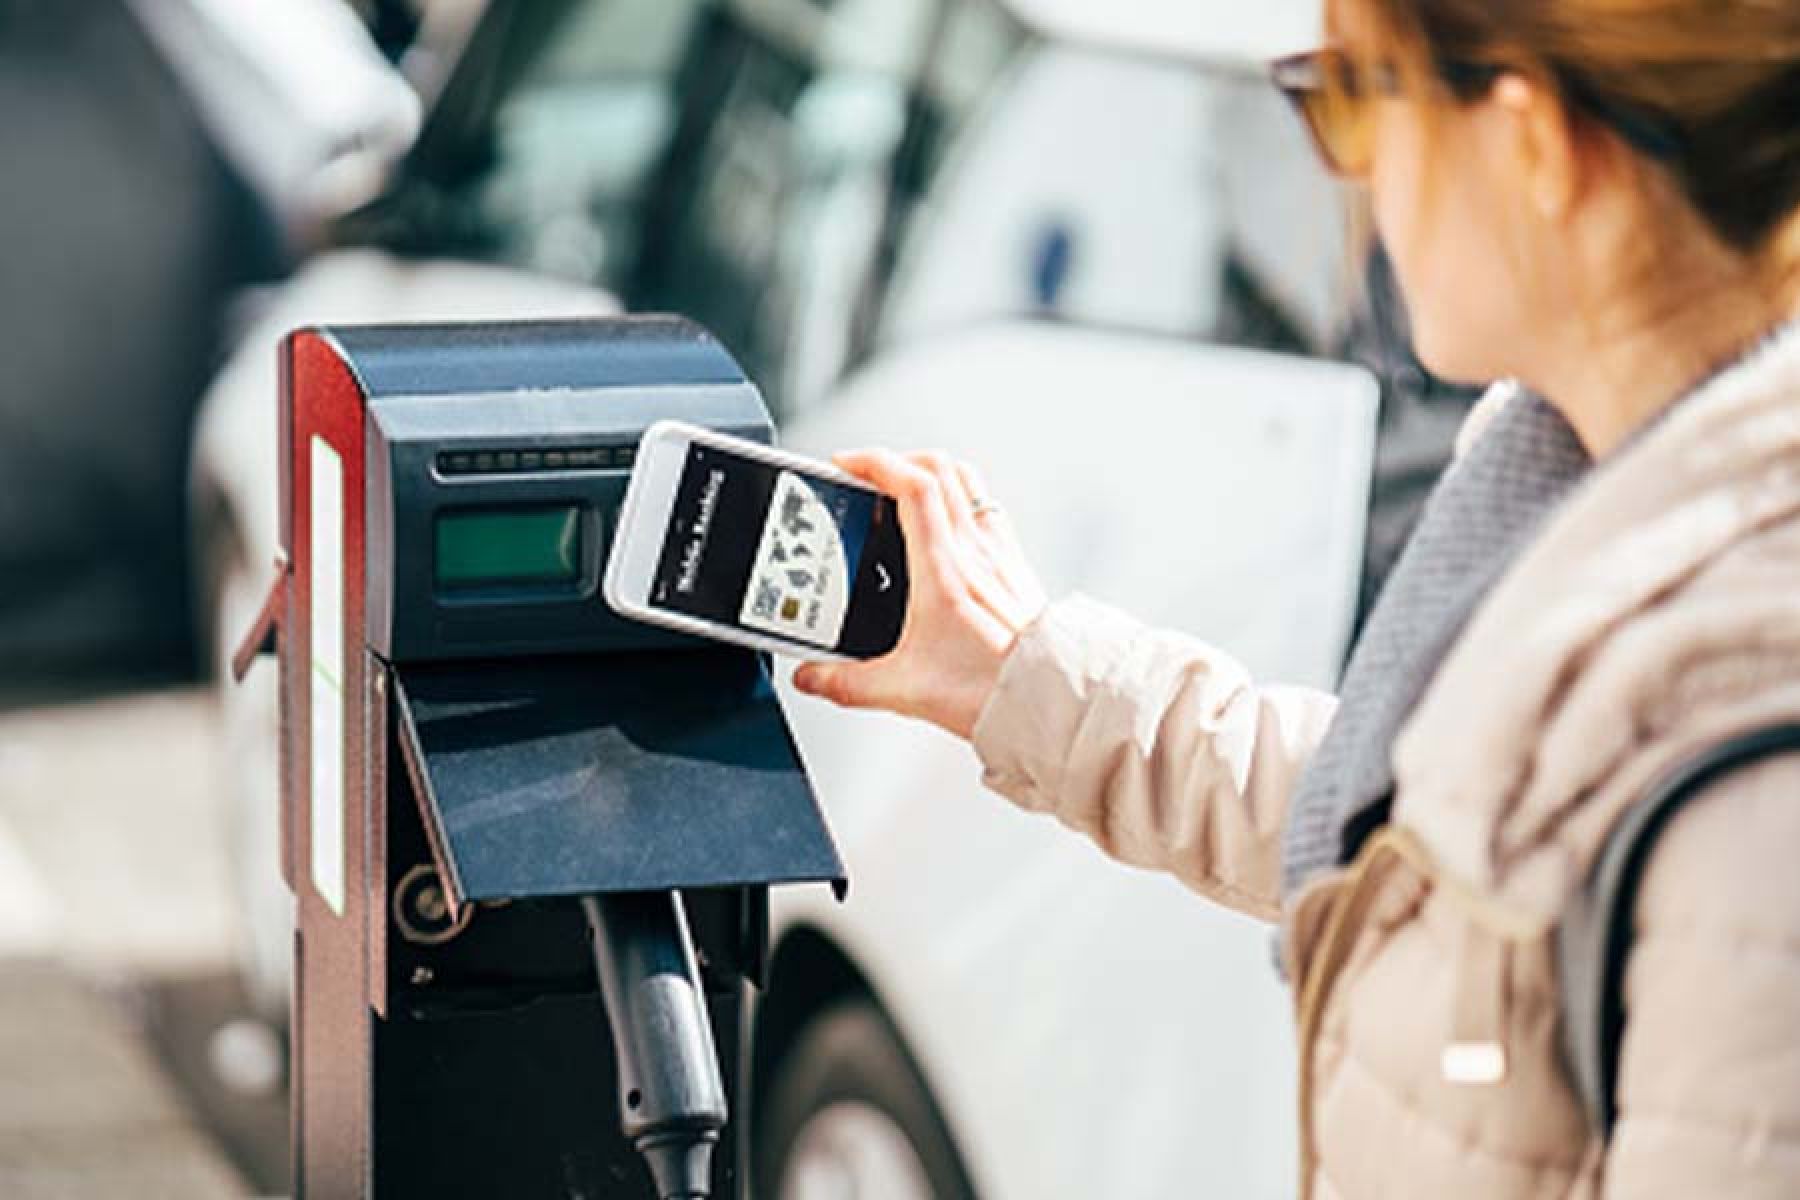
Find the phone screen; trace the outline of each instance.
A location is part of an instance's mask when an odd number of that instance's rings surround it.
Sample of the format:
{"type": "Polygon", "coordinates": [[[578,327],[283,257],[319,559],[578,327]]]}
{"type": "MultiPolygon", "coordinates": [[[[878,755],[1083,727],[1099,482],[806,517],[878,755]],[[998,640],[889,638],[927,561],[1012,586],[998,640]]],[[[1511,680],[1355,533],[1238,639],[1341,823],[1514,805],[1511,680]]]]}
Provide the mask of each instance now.
{"type": "Polygon", "coordinates": [[[873,657],[893,648],[903,620],[906,594],[903,546],[894,502],[879,493],[693,442],[689,444],[649,596],[652,606],[854,657],[873,657]]]}

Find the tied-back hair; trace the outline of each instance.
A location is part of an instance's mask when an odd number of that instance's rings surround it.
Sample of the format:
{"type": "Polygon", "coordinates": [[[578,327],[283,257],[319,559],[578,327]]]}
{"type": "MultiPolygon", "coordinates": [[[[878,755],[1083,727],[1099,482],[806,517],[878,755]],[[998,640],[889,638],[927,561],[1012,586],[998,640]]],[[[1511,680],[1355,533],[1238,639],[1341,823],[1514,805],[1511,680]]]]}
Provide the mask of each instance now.
{"type": "Polygon", "coordinates": [[[1560,91],[1577,118],[1604,126],[1668,175],[1687,202],[1725,245],[1773,274],[1784,290],[1800,286],[1800,0],[1361,0],[1404,47],[1456,91],[1468,86],[1445,72],[1445,64],[1488,63],[1546,80],[1560,91]]]}

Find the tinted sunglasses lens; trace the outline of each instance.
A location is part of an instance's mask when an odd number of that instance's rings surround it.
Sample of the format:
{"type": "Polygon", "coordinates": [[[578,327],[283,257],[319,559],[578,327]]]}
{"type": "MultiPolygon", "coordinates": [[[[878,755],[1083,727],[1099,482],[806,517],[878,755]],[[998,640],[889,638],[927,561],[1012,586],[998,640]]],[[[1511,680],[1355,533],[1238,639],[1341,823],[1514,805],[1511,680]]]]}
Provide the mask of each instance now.
{"type": "Polygon", "coordinates": [[[1324,92],[1325,113],[1321,120],[1331,147],[1330,157],[1340,171],[1350,174],[1361,174],[1367,171],[1371,161],[1371,105],[1366,97],[1343,88],[1331,87],[1324,92]]]}
{"type": "Polygon", "coordinates": [[[1322,157],[1331,169],[1342,174],[1355,175],[1366,171],[1370,162],[1370,107],[1365,97],[1346,77],[1339,64],[1326,61],[1315,64],[1304,85],[1284,88],[1304,119],[1322,157]]]}

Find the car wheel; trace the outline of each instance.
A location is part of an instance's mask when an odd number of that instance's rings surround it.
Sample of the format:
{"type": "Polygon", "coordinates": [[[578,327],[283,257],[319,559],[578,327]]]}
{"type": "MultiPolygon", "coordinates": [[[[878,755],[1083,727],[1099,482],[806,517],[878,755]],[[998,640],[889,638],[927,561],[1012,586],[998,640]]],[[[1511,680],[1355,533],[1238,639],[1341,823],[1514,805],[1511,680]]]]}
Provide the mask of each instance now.
{"type": "Polygon", "coordinates": [[[285,1024],[292,969],[293,902],[280,869],[279,723],[277,667],[271,659],[257,659],[241,684],[232,679],[230,662],[235,649],[259,614],[271,580],[269,571],[255,571],[236,531],[222,526],[207,541],[205,562],[212,674],[219,739],[220,779],[239,927],[239,972],[255,1013],[272,1023],[285,1024]]]}
{"type": "Polygon", "coordinates": [[[780,1060],[767,1092],[756,1136],[758,1200],[972,1200],[973,1193],[945,1123],[920,1074],[885,1017],[867,1000],[840,1004],[811,1019],[780,1060]]]}

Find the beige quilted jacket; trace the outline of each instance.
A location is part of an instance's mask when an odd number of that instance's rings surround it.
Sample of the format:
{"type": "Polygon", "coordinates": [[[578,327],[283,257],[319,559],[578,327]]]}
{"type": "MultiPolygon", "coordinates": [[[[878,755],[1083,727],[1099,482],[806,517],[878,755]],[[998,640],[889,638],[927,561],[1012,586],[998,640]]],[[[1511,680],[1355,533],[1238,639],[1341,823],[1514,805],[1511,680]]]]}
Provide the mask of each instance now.
{"type": "Polygon", "coordinates": [[[1332,699],[1306,690],[1258,687],[1220,651],[1078,599],[1055,605],[1020,640],[974,733],[989,785],[1025,807],[1051,813],[1125,862],[1169,870],[1207,897],[1284,924],[1301,1038],[1302,1181],[1310,1197],[1800,1197],[1800,755],[1774,759],[1722,780],[1684,811],[1661,840],[1643,884],[1627,977],[1619,1121],[1609,1147],[1591,1138],[1561,1062],[1550,931],[1619,812],[1676,762],[1730,733],[1800,714],[1800,329],[1792,329],[1706,387],[1594,472],[1486,598],[1397,743],[1395,820],[1350,864],[1280,905],[1280,839],[1289,790],[1330,718],[1332,699]]]}

